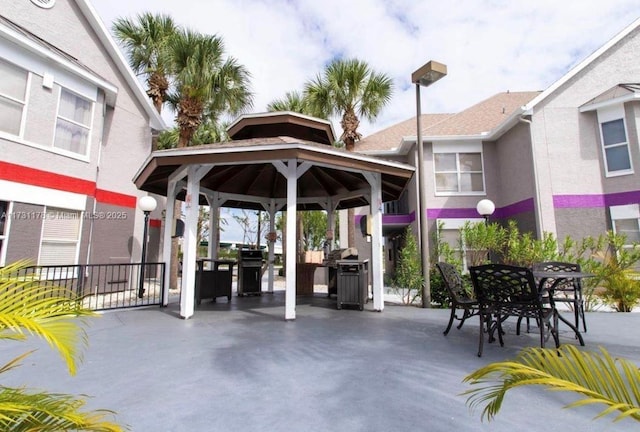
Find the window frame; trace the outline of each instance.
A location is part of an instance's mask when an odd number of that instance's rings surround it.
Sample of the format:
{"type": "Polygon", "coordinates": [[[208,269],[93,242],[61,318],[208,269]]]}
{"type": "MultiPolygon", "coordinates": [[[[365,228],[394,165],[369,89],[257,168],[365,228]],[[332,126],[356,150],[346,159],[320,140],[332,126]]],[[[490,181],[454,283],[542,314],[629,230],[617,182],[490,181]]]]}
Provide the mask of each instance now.
{"type": "Polygon", "coordinates": [[[486,181],[484,165],[484,155],[481,141],[457,143],[433,143],[432,150],[432,161],[434,189],[435,196],[486,196],[486,181]],[[456,164],[456,169],[455,173],[457,177],[458,191],[439,191],[437,185],[437,174],[442,173],[454,173],[450,171],[438,171],[436,168],[436,154],[455,154],[456,164]],[[460,191],[462,182],[460,181],[462,174],[468,174],[471,173],[479,173],[482,178],[482,191],[460,191]],[[479,154],[480,157],[481,171],[461,171],[460,166],[460,154],[479,154]]]}
{"type": "Polygon", "coordinates": [[[93,127],[95,107],[95,102],[88,98],[60,85],[58,93],[58,102],[56,110],[55,120],[53,126],[53,138],[51,148],[56,152],[72,156],[73,157],[85,159],[89,157],[93,127]],[[73,125],[79,128],[86,130],[87,134],[87,139],[85,145],[85,149],[84,153],[77,152],[56,146],[56,143],[58,135],[58,125],[60,120],[73,125]],[[88,103],[89,105],[88,119],[89,121],[87,126],[73,119],[60,115],[60,109],[62,101],[63,92],[65,92],[88,103]]]}
{"type": "Polygon", "coordinates": [[[83,212],[79,210],[60,208],[62,207],[47,206],[43,209],[44,219],[42,226],[39,244],[38,259],[38,265],[49,266],[66,266],[78,264],[80,246],[80,242],[82,235],[82,231],[83,225],[82,220],[83,212]],[[75,218],[67,218],[70,220],[78,220],[77,231],[77,235],[75,239],[70,239],[59,237],[46,237],[45,234],[47,220],[54,219],[49,216],[49,211],[53,211],[63,213],[74,214],[75,218]],[[72,263],[57,264],[42,263],[43,253],[43,244],[53,245],[57,244],[64,245],[75,244],[75,249],[73,261],[72,263]]]}
{"type": "Polygon", "coordinates": [[[603,159],[603,164],[606,178],[634,174],[634,169],[633,162],[625,113],[624,106],[622,104],[612,107],[602,108],[597,111],[599,135],[600,135],[601,150],[603,159]],[[629,169],[610,171],[607,155],[607,150],[625,146],[629,165],[629,169]],[[622,121],[623,128],[625,136],[625,141],[620,143],[606,144],[603,129],[603,125],[618,121],[622,121]]]}
{"type": "MultiPolygon", "coordinates": [[[[614,233],[618,232],[616,225],[616,221],[622,221],[635,220],[639,233],[640,231],[640,205],[636,204],[625,205],[613,206],[609,207],[609,209],[612,225],[612,229],[614,233]]],[[[633,248],[632,242],[623,246],[625,248],[633,248]]]]}
{"type": "Polygon", "coordinates": [[[31,80],[31,72],[24,68],[9,61],[5,58],[0,58],[0,62],[4,63],[10,67],[23,71],[25,74],[25,88],[22,101],[14,97],[0,92],[0,99],[16,103],[21,105],[20,123],[18,133],[16,134],[4,130],[0,130],[0,134],[12,137],[17,137],[21,138],[24,136],[24,132],[29,96],[29,91],[31,80]]]}
{"type": "MultiPolygon", "coordinates": [[[[461,237],[461,229],[467,223],[477,223],[484,222],[483,218],[441,218],[436,220],[436,226],[440,226],[442,223],[442,230],[452,231],[457,230],[458,234],[458,244],[462,248],[457,247],[453,250],[460,253],[462,262],[463,272],[468,272],[467,249],[463,239],[461,237]]],[[[439,231],[437,235],[440,235],[439,231]]],[[[441,257],[437,258],[441,260],[441,257]]]]}

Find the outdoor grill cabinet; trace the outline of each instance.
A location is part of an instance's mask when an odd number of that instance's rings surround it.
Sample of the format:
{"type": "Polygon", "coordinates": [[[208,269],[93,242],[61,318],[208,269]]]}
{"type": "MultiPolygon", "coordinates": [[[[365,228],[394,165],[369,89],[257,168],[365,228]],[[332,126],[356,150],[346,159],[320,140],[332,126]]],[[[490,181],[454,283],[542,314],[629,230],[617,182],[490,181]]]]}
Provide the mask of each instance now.
{"type": "Polygon", "coordinates": [[[363,310],[368,297],[368,261],[345,260],[336,261],[337,269],[336,283],[337,293],[337,309],[341,309],[343,305],[352,305],[356,306],[361,310],[363,310]]]}
{"type": "Polygon", "coordinates": [[[240,249],[238,252],[238,279],[237,288],[238,296],[253,295],[261,295],[263,255],[261,250],[245,249],[240,249]]]}
{"type": "Polygon", "coordinates": [[[196,304],[200,304],[202,300],[210,298],[215,302],[217,297],[227,296],[228,301],[231,299],[233,266],[237,263],[232,260],[197,259],[195,295],[196,304]]]}

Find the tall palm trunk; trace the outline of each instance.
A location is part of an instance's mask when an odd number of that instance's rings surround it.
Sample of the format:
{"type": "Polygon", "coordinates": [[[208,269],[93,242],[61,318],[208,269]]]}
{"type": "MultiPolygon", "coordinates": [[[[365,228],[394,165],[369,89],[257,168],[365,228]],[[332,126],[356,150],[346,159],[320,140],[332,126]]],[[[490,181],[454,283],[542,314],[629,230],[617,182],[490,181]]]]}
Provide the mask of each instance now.
{"type": "MultiPolygon", "coordinates": [[[[341,125],[344,131],[342,136],[343,142],[344,140],[346,150],[351,152],[355,151],[355,141],[362,136],[357,131],[359,124],[358,116],[351,110],[347,110],[342,117],[341,125]]],[[[351,247],[355,247],[356,243],[355,230],[355,212],[353,208],[349,208],[347,211],[348,224],[347,222],[348,246],[351,247]]]]}

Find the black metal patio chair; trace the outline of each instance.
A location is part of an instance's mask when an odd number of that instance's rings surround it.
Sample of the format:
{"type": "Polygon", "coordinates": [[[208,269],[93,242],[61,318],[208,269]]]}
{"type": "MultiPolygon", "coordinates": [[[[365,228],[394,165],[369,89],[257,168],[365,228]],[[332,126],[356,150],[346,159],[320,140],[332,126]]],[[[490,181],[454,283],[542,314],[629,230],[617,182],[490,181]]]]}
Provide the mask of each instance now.
{"type": "MultiPolygon", "coordinates": [[[[556,303],[560,302],[570,304],[574,315],[575,327],[579,329],[579,324],[581,319],[584,332],[587,331],[585,316],[583,293],[580,279],[562,279],[562,281],[557,281],[552,278],[547,278],[544,283],[545,288],[552,288],[553,296],[552,301],[556,303]]],[[[533,264],[533,272],[581,272],[581,265],[574,263],[551,261],[533,264]]]]}
{"type": "Polygon", "coordinates": [[[469,268],[472,283],[479,305],[480,327],[478,357],[482,356],[485,324],[488,329],[489,342],[494,341],[494,332],[498,333],[500,345],[504,347],[502,323],[508,318],[512,317],[532,319],[537,321],[540,332],[540,346],[545,347],[545,341],[549,335],[553,336],[556,348],[560,346],[557,331],[557,313],[551,304],[543,304],[542,298],[546,292],[539,292],[538,288],[531,270],[527,268],[500,264],[489,264],[469,268]]]}
{"type": "Polygon", "coordinates": [[[451,301],[451,312],[449,322],[443,334],[447,335],[455,319],[461,320],[457,327],[459,330],[467,318],[471,317],[478,314],[478,301],[470,296],[465,289],[462,278],[455,266],[445,262],[440,262],[435,265],[441,274],[447,291],[451,301]],[[458,311],[462,311],[462,316],[458,316],[458,311]]]}

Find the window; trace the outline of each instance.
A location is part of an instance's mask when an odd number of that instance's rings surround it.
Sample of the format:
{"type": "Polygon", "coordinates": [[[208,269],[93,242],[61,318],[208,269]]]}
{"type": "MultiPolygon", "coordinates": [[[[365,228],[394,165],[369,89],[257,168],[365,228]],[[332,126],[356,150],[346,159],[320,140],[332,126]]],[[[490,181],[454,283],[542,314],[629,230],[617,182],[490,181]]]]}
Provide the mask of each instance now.
{"type": "Polygon", "coordinates": [[[47,208],[44,219],[40,251],[39,265],[71,265],[76,264],[76,260],[81,226],[81,219],[79,211],[75,211],[56,208],[47,208]]]}
{"type": "Polygon", "coordinates": [[[627,173],[631,171],[631,162],[627,140],[624,119],[618,119],[601,123],[602,140],[605,158],[606,169],[607,173],[627,173]]]}
{"type": "Polygon", "coordinates": [[[4,61],[0,60],[0,76],[3,76],[0,80],[0,131],[6,132],[15,135],[20,135],[23,114],[25,103],[28,72],[4,61]]]}
{"type": "Polygon", "coordinates": [[[83,155],[87,155],[92,109],[92,103],[64,89],[61,89],[60,100],[55,134],[54,147],[83,155]]]}
{"type": "MultiPolygon", "coordinates": [[[[476,251],[467,248],[461,237],[461,230],[465,225],[467,223],[479,223],[483,221],[483,219],[437,219],[438,233],[438,239],[440,243],[447,244],[451,251],[453,251],[456,258],[462,260],[463,269],[466,273],[471,262],[473,262],[471,254],[475,253],[476,251]]],[[[439,261],[446,258],[442,256],[438,256],[439,261]]]]}
{"type": "Polygon", "coordinates": [[[436,193],[447,194],[479,194],[484,192],[484,183],[482,157],[480,153],[434,153],[434,165],[436,189],[436,193]]]}
{"type": "Polygon", "coordinates": [[[2,266],[6,263],[4,263],[6,255],[6,234],[8,230],[9,218],[9,207],[8,202],[0,201],[0,266],[2,266]]]}
{"type": "Polygon", "coordinates": [[[640,206],[637,204],[633,204],[629,205],[611,206],[610,211],[614,232],[617,234],[622,234],[626,236],[626,247],[631,247],[633,243],[637,243],[640,242],[640,206]]]}

